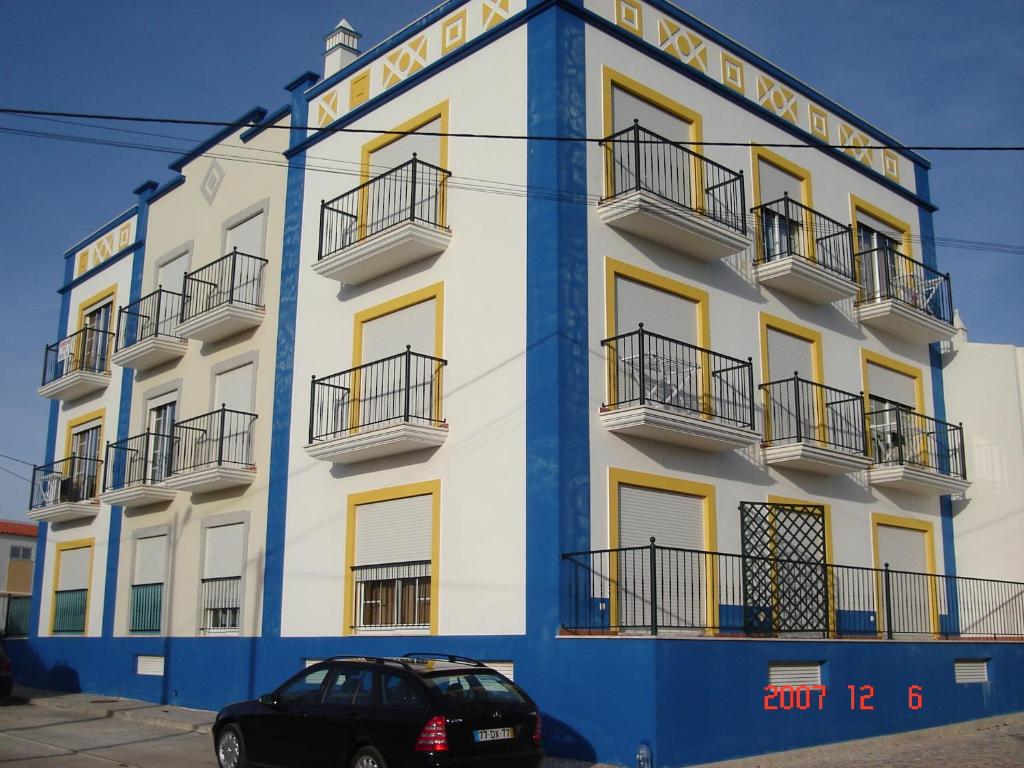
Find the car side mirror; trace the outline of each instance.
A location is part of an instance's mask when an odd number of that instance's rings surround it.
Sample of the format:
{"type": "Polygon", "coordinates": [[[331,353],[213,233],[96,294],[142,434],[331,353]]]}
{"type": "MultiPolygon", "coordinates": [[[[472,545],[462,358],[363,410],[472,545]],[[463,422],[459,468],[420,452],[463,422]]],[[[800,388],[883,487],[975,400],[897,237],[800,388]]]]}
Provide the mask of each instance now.
{"type": "Polygon", "coordinates": [[[279,702],[277,695],[274,693],[267,693],[260,696],[258,700],[261,703],[268,706],[277,706],[279,702]]]}

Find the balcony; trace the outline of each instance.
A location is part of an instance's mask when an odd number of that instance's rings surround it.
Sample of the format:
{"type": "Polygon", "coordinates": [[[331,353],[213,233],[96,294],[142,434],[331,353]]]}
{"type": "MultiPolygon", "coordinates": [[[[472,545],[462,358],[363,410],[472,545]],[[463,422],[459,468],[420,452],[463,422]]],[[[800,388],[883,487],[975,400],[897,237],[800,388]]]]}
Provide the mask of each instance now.
{"type": "Polygon", "coordinates": [[[319,460],[341,464],[349,464],[438,447],[447,439],[448,426],[442,415],[443,375],[446,360],[416,353],[407,347],[405,352],[319,379],[314,377],[311,384],[309,442],[305,449],[308,455],[319,460]]]}
{"type": "Polygon", "coordinates": [[[177,492],[163,483],[171,473],[173,453],[173,436],[148,432],[113,443],[108,443],[106,449],[103,490],[99,498],[105,503],[131,508],[137,508],[172,500],[177,492]]]}
{"type": "Polygon", "coordinates": [[[173,426],[173,446],[172,473],[163,480],[169,489],[205,493],[249,484],[255,479],[256,471],[253,455],[253,433],[257,415],[228,409],[222,406],[219,410],[177,423],[173,426]]]}
{"type": "Polygon", "coordinates": [[[444,253],[452,239],[451,231],[446,225],[447,182],[451,172],[417,159],[415,153],[412,159],[330,201],[322,202],[318,259],[313,269],[320,275],[350,285],[357,285],[428,257],[444,253]]]}
{"type": "Polygon", "coordinates": [[[863,396],[846,392],[803,379],[795,374],[793,378],[760,385],[765,401],[765,427],[764,454],[767,464],[819,474],[831,475],[848,473],[867,469],[871,462],[867,454],[863,396]]]}
{"type": "Polygon", "coordinates": [[[672,250],[705,261],[713,261],[741,251],[750,245],[746,225],[746,202],[743,176],[637,124],[610,136],[600,142],[605,151],[607,196],[600,201],[597,209],[599,218],[608,225],[658,243],[672,250]]]}
{"type": "Polygon", "coordinates": [[[268,260],[235,251],[185,276],[180,320],[177,331],[180,336],[210,342],[222,340],[248,329],[257,327],[262,323],[265,313],[263,293],[263,277],[268,260]]]}
{"type": "Polygon", "coordinates": [[[944,422],[900,407],[891,407],[867,413],[870,453],[873,463],[868,473],[869,483],[880,488],[894,488],[919,494],[936,496],[962,492],[970,485],[966,477],[962,427],[944,422]]]}
{"type": "Polygon", "coordinates": [[[161,288],[120,309],[118,314],[115,349],[112,360],[115,364],[138,371],[144,371],[183,357],[189,342],[178,333],[178,325],[181,317],[182,295],[161,288]]]}
{"type": "Polygon", "coordinates": [[[109,360],[114,337],[111,333],[91,328],[85,328],[46,348],[41,386],[37,391],[43,398],[66,401],[75,400],[105,388],[110,380],[109,360]]]}
{"type": "Polygon", "coordinates": [[[653,537],[649,546],[563,553],[563,592],[567,597],[562,626],[563,634],[594,635],[629,635],[690,634],[731,636],[854,639],[984,639],[1024,640],[1024,617],[1019,608],[1024,592],[1024,583],[990,580],[799,560],[663,547],[653,537]]]}
{"type": "Polygon", "coordinates": [[[32,520],[51,523],[93,518],[98,514],[100,506],[97,496],[99,490],[100,474],[102,462],[96,459],[72,456],[66,459],[49,464],[35,467],[33,471],[29,511],[25,515],[32,520]]]}
{"type": "Polygon", "coordinates": [[[601,407],[600,422],[610,432],[708,451],[724,451],[751,445],[759,441],[760,435],[755,431],[752,366],[750,360],[740,360],[647,331],[641,323],[638,330],[601,341],[608,353],[607,384],[610,402],[601,407]]]}
{"type": "Polygon", "coordinates": [[[949,275],[940,273],[890,248],[879,248],[857,254],[860,277],[860,288],[856,304],[857,319],[868,326],[915,343],[928,343],[948,340],[956,334],[953,324],[953,307],[949,275]]]}
{"type": "Polygon", "coordinates": [[[841,299],[855,296],[857,292],[851,228],[786,197],[752,208],[757,228],[757,251],[754,265],[758,283],[815,304],[827,304],[841,299]]]}

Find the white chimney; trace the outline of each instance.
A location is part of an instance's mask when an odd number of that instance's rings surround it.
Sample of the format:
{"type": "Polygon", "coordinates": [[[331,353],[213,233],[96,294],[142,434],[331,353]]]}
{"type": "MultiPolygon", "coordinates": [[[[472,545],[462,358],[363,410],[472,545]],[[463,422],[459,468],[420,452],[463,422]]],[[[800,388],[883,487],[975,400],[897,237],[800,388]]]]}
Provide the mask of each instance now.
{"type": "Polygon", "coordinates": [[[359,56],[358,43],[361,35],[355,31],[346,19],[342,19],[333,31],[325,37],[324,68],[323,77],[326,79],[346,66],[359,56]]]}

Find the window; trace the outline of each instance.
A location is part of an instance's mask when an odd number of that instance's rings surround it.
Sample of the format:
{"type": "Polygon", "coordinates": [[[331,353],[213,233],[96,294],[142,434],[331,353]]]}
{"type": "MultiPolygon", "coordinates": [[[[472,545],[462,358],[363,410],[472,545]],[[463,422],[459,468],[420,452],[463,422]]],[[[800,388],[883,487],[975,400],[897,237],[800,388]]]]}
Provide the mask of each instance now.
{"type": "Polygon", "coordinates": [[[160,265],[157,269],[157,286],[165,290],[180,294],[183,288],[184,276],[188,269],[190,253],[186,251],[160,265]]]}
{"type": "Polygon", "coordinates": [[[491,672],[481,673],[458,673],[437,675],[423,678],[428,687],[455,701],[506,702],[524,703],[524,697],[513,684],[499,675],[491,672]]]}
{"type": "Polygon", "coordinates": [[[60,489],[62,500],[75,501],[91,499],[96,496],[98,489],[98,471],[102,423],[94,422],[72,432],[70,442],[70,455],[76,459],[70,463],[68,472],[69,477],[61,484],[68,483],[69,487],[60,489]]]}
{"type": "Polygon", "coordinates": [[[92,545],[58,545],[57,569],[53,608],[52,631],[56,633],[85,633],[89,585],[92,561],[92,545]]]}
{"type": "Polygon", "coordinates": [[[767,207],[761,208],[762,216],[763,257],[766,261],[785,256],[796,255],[808,258],[812,256],[803,236],[803,186],[807,174],[801,177],[755,155],[757,164],[760,202],[767,207]],[[788,206],[786,200],[787,194],[789,199],[788,206]]]}
{"type": "Polygon", "coordinates": [[[31,546],[18,546],[16,545],[11,547],[10,552],[10,560],[32,560],[33,550],[31,546]]]}
{"type": "Polygon", "coordinates": [[[170,473],[173,454],[173,427],[176,421],[177,391],[163,397],[150,401],[149,408],[148,429],[152,435],[149,444],[149,471],[147,481],[155,483],[163,481],[170,473]]]}
{"type": "Polygon", "coordinates": [[[264,252],[264,224],[265,216],[262,211],[227,230],[226,235],[227,252],[231,253],[236,250],[239,255],[231,271],[234,281],[230,295],[231,301],[252,306],[262,306],[262,262],[247,257],[262,259],[264,252]]]}
{"type": "Polygon", "coordinates": [[[162,596],[167,564],[167,546],[168,538],[166,534],[154,535],[135,539],[135,547],[130,611],[129,632],[159,632],[162,624],[162,596]]]}
{"type": "Polygon", "coordinates": [[[290,682],[285,684],[278,694],[278,701],[283,704],[316,704],[320,702],[323,683],[329,671],[329,667],[321,667],[302,674],[290,682]]]}
{"type": "Polygon", "coordinates": [[[237,632],[240,626],[241,590],[245,528],[244,522],[206,527],[203,572],[201,588],[201,630],[208,633],[237,632]]]}
{"type": "Polygon", "coordinates": [[[392,673],[382,673],[382,699],[385,706],[400,708],[419,709],[425,706],[424,702],[413,683],[404,676],[392,673]]]}
{"type": "Polygon", "coordinates": [[[363,706],[372,704],[374,700],[374,671],[369,669],[359,669],[343,666],[338,669],[337,674],[326,696],[325,703],[336,705],[348,705],[363,706]]]}
{"type": "Polygon", "coordinates": [[[100,372],[106,370],[107,356],[109,349],[109,335],[113,303],[106,302],[98,306],[90,309],[83,316],[83,332],[82,351],[83,355],[81,369],[100,372]]]}

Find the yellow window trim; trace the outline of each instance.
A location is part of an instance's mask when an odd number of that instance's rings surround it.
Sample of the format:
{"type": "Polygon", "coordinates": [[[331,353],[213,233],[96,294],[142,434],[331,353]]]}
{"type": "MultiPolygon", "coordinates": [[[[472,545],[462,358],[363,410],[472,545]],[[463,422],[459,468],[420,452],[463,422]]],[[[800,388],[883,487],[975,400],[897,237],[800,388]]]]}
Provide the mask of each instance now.
{"type": "Polygon", "coordinates": [[[431,585],[430,635],[438,635],[438,600],[439,592],[441,481],[438,479],[350,494],[347,501],[346,538],[342,635],[352,635],[352,619],[354,615],[354,579],[352,571],[355,559],[356,527],[356,509],[359,505],[426,495],[432,495],[431,585]]]}
{"type": "Polygon", "coordinates": [[[866,409],[870,409],[868,403],[870,392],[869,364],[879,366],[913,379],[915,388],[916,409],[918,413],[925,414],[926,410],[923,372],[920,367],[908,364],[882,354],[862,348],[861,352],[862,384],[866,409]]]}
{"type": "Polygon", "coordinates": [[[858,241],[858,235],[857,212],[860,211],[882,222],[901,235],[903,254],[909,257],[913,257],[911,240],[912,234],[910,225],[905,221],[861,198],[851,193],[850,202],[851,224],[853,228],[853,237],[855,248],[858,241]]]}
{"type": "Polygon", "coordinates": [[[710,348],[710,328],[708,292],[669,277],[608,257],[605,262],[606,283],[605,287],[607,312],[606,319],[606,338],[611,338],[621,333],[627,333],[637,329],[616,329],[616,277],[621,277],[653,287],[697,303],[698,335],[698,342],[701,347],[710,348]]]}
{"type": "Polygon", "coordinates": [[[102,408],[83,414],[68,421],[66,427],[65,458],[70,458],[72,439],[73,434],[81,427],[94,421],[98,421],[100,429],[98,445],[101,451],[100,460],[105,459],[103,438],[104,436],[104,430],[105,408],[102,408]]]}
{"type": "MultiPolygon", "coordinates": [[[[918,531],[925,533],[925,548],[926,570],[929,574],[936,574],[936,560],[934,546],[934,525],[929,521],[882,513],[871,513],[873,559],[877,570],[881,570],[885,565],[880,561],[878,542],[878,526],[886,526],[918,531]]],[[[930,613],[933,634],[938,638],[940,630],[936,579],[930,577],[928,581],[929,587],[930,613]]],[[[878,610],[882,611],[883,601],[882,573],[877,573],[876,578],[876,588],[878,597],[876,603],[878,610]]],[[[881,635],[884,616],[879,616],[876,621],[881,635]]]]}
{"type": "MultiPolygon", "coordinates": [[[[716,495],[716,489],[713,485],[671,477],[636,471],[610,467],[608,473],[609,543],[609,549],[617,549],[619,545],[619,486],[624,485],[671,492],[703,498],[704,532],[703,549],[709,552],[717,552],[716,495]]],[[[713,634],[718,622],[718,604],[717,565],[712,557],[706,576],[706,612],[707,634],[713,634]]],[[[609,592],[613,625],[617,614],[617,590],[613,586],[609,592]]],[[[610,563],[610,580],[613,585],[618,583],[618,561],[613,557],[610,563]]]]}
{"type": "Polygon", "coordinates": [[[116,307],[117,285],[115,284],[79,302],[77,330],[81,330],[85,327],[84,322],[86,314],[103,304],[109,301],[111,304],[111,321],[116,325],[116,320],[115,311],[116,307]]]}
{"type": "MultiPolygon", "coordinates": [[[[823,375],[824,371],[822,345],[822,334],[818,331],[791,321],[763,312],[759,312],[761,355],[761,371],[763,383],[768,383],[769,368],[767,334],[769,328],[803,339],[812,343],[812,374],[814,382],[823,384],[823,375]]],[[[791,373],[781,378],[789,378],[791,373]]]]}
{"type": "MultiPolygon", "coordinates": [[[[773,166],[779,170],[798,179],[800,183],[803,205],[808,209],[813,209],[811,174],[807,169],[764,147],[751,145],[751,163],[752,167],[751,182],[753,207],[756,208],[766,201],[761,199],[760,184],[760,163],[763,162],[773,166]]],[[[756,238],[755,238],[758,260],[763,261],[764,240],[761,229],[761,217],[755,217],[756,238]]],[[[815,223],[809,210],[804,210],[803,220],[805,232],[811,233],[815,232],[815,223]]],[[[811,237],[808,241],[808,258],[812,261],[816,261],[815,242],[811,237]]]]}
{"type": "MultiPolygon", "coordinates": [[[[436,300],[435,309],[435,343],[434,356],[439,358],[443,356],[444,281],[441,281],[358,312],[354,315],[353,360],[353,368],[362,364],[363,342],[363,329],[365,324],[371,321],[432,299],[436,300]]],[[[396,354],[402,350],[396,350],[396,354]]]]}
{"type": "Polygon", "coordinates": [[[58,588],[62,556],[65,551],[90,547],[88,578],[87,582],[84,625],[82,636],[88,635],[89,615],[90,600],[92,591],[92,583],[93,565],[95,554],[95,538],[86,538],[59,543],[55,544],[55,566],[52,586],[51,603],[50,634],[53,635],[56,616],[56,596],[58,588]]]}

